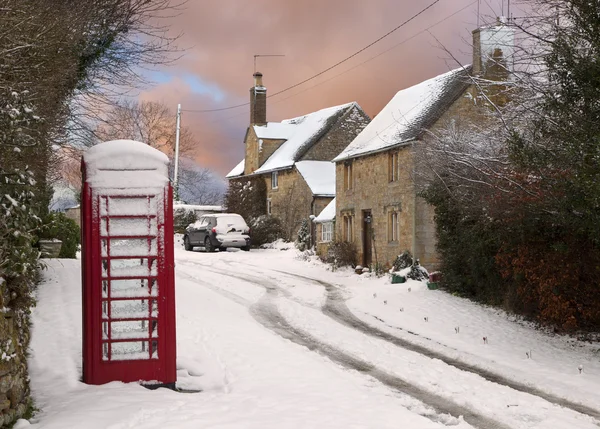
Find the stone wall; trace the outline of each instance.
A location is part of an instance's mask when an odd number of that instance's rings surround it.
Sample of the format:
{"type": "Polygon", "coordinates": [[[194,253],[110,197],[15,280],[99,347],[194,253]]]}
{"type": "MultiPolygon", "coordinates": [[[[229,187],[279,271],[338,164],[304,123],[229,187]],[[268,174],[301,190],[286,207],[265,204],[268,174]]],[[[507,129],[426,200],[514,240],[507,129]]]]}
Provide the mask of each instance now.
{"type": "Polygon", "coordinates": [[[258,139],[254,130],[251,125],[247,130],[245,141],[245,154],[244,175],[248,175],[250,174],[259,168],[259,144],[258,139]]]}
{"type": "Polygon", "coordinates": [[[329,161],[333,159],[343,151],[366,126],[371,120],[359,107],[355,106],[348,110],[332,127],[327,133],[302,156],[301,160],[308,160],[329,161]]]}
{"type": "Polygon", "coordinates": [[[265,181],[267,186],[267,198],[271,199],[272,211],[272,215],[278,217],[282,222],[288,239],[292,241],[296,239],[298,230],[302,219],[307,219],[311,215],[312,197],[312,192],[299,172],[298,172],[295,167],[287,170],[282,170],[278,172],[278,188],[274,189],[271,186],[271,174],[267,174],[263,175],[265,181]]]}
{"type": "Polygon", "coordinates": [[[26,352],[29,342],[30,332],[29,328],[28,313],[22,310],[15,312],[10,311],[0,304],[0,427],[7,427],[19,418],[23,417],[30,407],[29,387],[27,369],[26,352]]]}
{"type": "Polygon", "coordinates": [[[390,266],[397,255],[406,250],[412,251],[413,243],[413,223],[415,203],[414,187],[412,182],[413,154],[411,146],[406,146],[399,149],[394,149],[399,155],[399,176],[397,181],[391,183],[388,179],[388,163],[389,151],[357,158],[351,161],[353,172],[353,180],[352,189],[344,191],[344,162],[336,163],[336,237],[343,238],[343,214],[353,214],[353,241],[356,245],[359,264],[365,264],[364,255],[365,246],[371,246],[372,252],[372,262],[390,266]],[[388,218],[390,211],[399,211],[399,229],[398,240],[390,241],[388,235],[388,218]],[[371,211],[374,240],[370,243],[363,243],[363,225],[364,213],[367,209],[371,211]]]}
{"type": "Polygon", "coordinates": [[[258,159],[258,167],[262,166],[265,162],[286,140],[280,139],[259,139],[257,147],[259,152],[258,159]]]}

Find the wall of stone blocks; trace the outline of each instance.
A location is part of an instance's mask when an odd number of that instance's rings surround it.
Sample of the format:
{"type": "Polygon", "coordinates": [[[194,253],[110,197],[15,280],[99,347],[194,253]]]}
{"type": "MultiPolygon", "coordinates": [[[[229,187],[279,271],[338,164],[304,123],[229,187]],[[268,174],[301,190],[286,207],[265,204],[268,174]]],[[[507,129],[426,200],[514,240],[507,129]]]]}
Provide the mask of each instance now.
{"type": "Polygon", "coordinates": [[[302,160],[310,160],[329,161],[333,159],[343,151],[366,126],[370,122],[370,118],[361,110],[355,106],[352,109],[345,113],[327,133],[302,156],[302,160]]]}
{"type": "Polygon", "coordinates": [[[295,168],[285,170],[278,171],[278,189],[272,189],[271,184],[271,174],[265,174],[264,177],[267,187],[267,198],[271,198],[272,210],[272,215],[281,219],[287,234],[287,238],[295,241],[302,219],[308,219],[311,213],[312,193],[306,182],[300,174],[295,168]]]}
{"type": "Polygon", "coordinates": [[[7,427],[19,418],[23,417],[30,407],[30,392],[28,380],[26,353],[30,334],[27,314],[23,312],[15,313],[0,305],[0,427],[7,427]]]}
{"type": "Polygon", "coordinates": [[[412,179],[413,167],[413,154],[411,146],[407,146],[400,149],[395,149],[399,154],[399,179],[393,183],[388,181],[388,161],[389,151],[357,158],[352,160],[353,178],[353,185],[351,190],[344,190],[344,162],[337,163],[336,168],[336,236],[343,237],[341,220],[344,213],[354,213],[354,242],[357,248],[359,263],[364,264],[363,222],[364,210],[371,210],[374,239],[371,245],[373,263],[377,262],[384,265],[391,265],[397,255],[406,250],[412,250],[415,195],[412,179]],[[388,241],[388,213],[393,210],[399,211],[399,239],[395,241],[388,241]]]}

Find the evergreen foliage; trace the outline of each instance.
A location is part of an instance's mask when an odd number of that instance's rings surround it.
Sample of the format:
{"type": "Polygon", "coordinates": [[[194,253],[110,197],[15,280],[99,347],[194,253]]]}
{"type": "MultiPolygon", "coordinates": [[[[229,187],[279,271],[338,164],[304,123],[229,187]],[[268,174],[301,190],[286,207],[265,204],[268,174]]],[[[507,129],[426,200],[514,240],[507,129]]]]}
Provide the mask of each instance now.
{"type": "MultiPolygon", "coordinates": [[[[502,306],[565,330],[600,329],[600,179],[600,87],[600,3],[583,0],[552,0],[550,5],[561,14],[561,24],[548,27],[552,31],[537,40],[545,46],[544,65],[545,79],[522,92],[535,95],[527,101],[527,121],[503,122],[502,127],[509,127],[508,137],[500,154],[507,157],[494,159],[503,168],[484,175],[481,168],[465,168],[466,162],[456,164],[462,171],[450,170],[439,173],[422,195],[435,207],[439,251],[442,259],[443,286],[455,292],[488,303],[502,306]]],[[[493,159],[486,153],[476,161],[493,159]]],[[[506,106],[514,110],[519,101],[516,93],[517,102],[506,106]]]]}
{"type": "Polygon", "coordinates": [[[249,225],[252,233],[250,233],[252,245],[258,247],[264,244],[271,243],[283,237],[284,235],[282,224],[280,219],[273,216],[263,215],[252,219],[251,218],[249,225]]]}
{"type": "Polygon", "coordinates": [[[191,224],[197,221],[197,217],[194,211],[181,208],[174,211],[174,233],[184,233],[186,228],[191,224]]]}
{"type": "Polygon", "coordinates": [[[58,239],[62,241],[61,250],[58,257],[61,258],[66,258],[75,259],[80,242],[80,228],[74,220],[67,218],[65,214],[53,212],[48,214],[44,221],[44,223],[40,229],[39,238],[58,239]]]}
{"type": "Polygon", "coordinates": [[[225,195],[225,205],[227,212],[241,214],[251,228],[251,241],[253,246],[258,246],[275,241],[284,236],[283,227],[280,219],[273,216],[269,216],[265,215],[267,208],[267,188],[264,179],[258,177],[254,178],[247,178],[230,181],[228,190],[225,195]]]}
{"type": "Polygon", "coordinates": [[[397,256],[393,264],[391,272],[397,272],[401,270],[409,267],[413,265],[413,259],[412,254],[408,251],[404,251],[403,253],[397,256]]]}
{"type": "Polygon", "coordinates": [[[311,234],[310,224],[310,220],[306,219],[302,219],[300,228],[297,235],[296,246],[300,251],[304,251],[310,248],[311,234]]]}

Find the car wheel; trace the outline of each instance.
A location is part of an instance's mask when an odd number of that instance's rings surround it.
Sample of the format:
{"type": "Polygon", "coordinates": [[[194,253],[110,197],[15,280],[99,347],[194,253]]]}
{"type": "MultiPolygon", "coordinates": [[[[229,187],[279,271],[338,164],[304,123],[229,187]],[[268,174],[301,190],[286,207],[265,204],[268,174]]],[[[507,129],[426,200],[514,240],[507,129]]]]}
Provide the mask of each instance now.
{"type": "Polygon", "coordinates": [[[210,237],[206,237],[205,242],[205,248],[206,252],[214,252],[215,249],[214,248],[209,238],[210,237]]]}
{"type": "Polygon", "coordinates": [[[250,249],[250,247],[248,246],[245,246],[241,247],[241,250],[245,251],[249,251],[250,249]]]}
{"type": "Polygon", "coordinates": [[[190,242],[188,237],[186,235],[184,238],[184,247],[186,251],[192,251],[193,247],[190,242]]]}

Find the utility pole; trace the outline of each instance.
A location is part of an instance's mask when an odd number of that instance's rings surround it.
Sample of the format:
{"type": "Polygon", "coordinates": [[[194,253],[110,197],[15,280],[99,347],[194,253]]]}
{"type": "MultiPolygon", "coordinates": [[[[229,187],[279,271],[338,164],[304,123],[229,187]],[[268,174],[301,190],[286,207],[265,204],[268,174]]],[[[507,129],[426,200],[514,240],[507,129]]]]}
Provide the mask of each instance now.
{"type": "Polygon", "coordinates": [[[179,146],[180,134],[181,112],[181,104],[178,104],[177,110],[176,123],[175,151],[175,159],[173,183],[173,187],[178,194],[178,177],[179,155],[179,146]]]}

